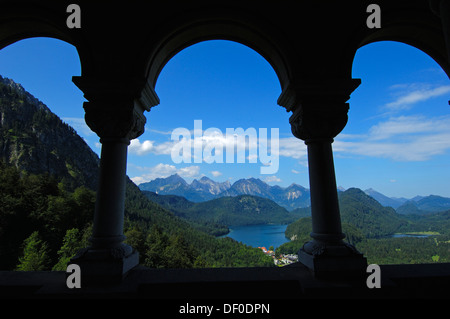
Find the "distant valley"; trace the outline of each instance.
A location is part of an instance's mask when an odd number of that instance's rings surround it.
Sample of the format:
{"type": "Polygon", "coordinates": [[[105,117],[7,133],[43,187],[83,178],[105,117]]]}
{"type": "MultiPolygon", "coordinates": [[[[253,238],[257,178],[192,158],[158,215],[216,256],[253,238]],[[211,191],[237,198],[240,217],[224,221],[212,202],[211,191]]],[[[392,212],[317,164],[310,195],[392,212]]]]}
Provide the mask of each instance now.
{"type": "MultiPolygon", "coordinates": [[[[289,186],[284,188],[278,185],[272,186],[257,178],[241,179],[232,184],[229,181],[225,182],[216,182],[205,176],[198,180],[194,179],[190,185],[177,174],[165,178],[158,178],[152,181],[138,185],[139,188],[144,191],[149,191],[159,195],[175,195],[183,197],[189,201],[197,203],[225,197],[234,197],[244,195],[251,195],[269,199],[287,210],[297,214],[305,215],[305,209],[310,206],[310,190],[294,183],[289,186]]],[[[371,188],[363,192],[368,195],[380,203],[383,207],[393,207],[398,214],[417,214],[422,215],[435,212],[450,210],[450,198],[443,197],[435,195],[423,196],[416,196],[410,199],[389,197],[371,188]]],[[[338,192],[341,193],[346,190],[340,187],[338,192]]]]}
{"type": "MultiPolygon", "coordinates": [[[[3,202],[0,206],[0,270],[12,270],[20,266],[20,270],[60,270],[78,249],[89,245],[88,239],[92,234],[92,226],[99,161],[98,157],[78,134],[41,102],[12,80],[0,76],[0,198],[3,202]],[[30,258],[24,249],[27,242],[35,244],[32,248],[39,252],[39,258],[34,258],[32,264],[25,262],[30,258]],[[59,251],[67,239],[66,235],[71,237],[71,248],[61,257],[59,251]]],[[[273,261],[259,250],[231,240],[216,238],[199,229],[204,226],[176,216],[168,210],[147,198],[128,177],[126,187],[124,232],[130,245],[138,249],[142,265],[154,268],[228,267],[247,266],[273,266],[273,261]]],[[[213,227],[206,225],[208,230],[213,227]]],[[[33,250],[30,256],[35,256],[33,250]]]]}
{"type": "Polygon", "coordinates": [[[296,184],[292,184],[285,188],[278,186],[271,186],[257,178],[241,179],[232,184],[228,182],[219,183],[212,180],[205,176],[198,180],[196,178],[190,185],[179,175],[175,174],[166,178],[158,178],[152,181],[138,185],[141,190],[154,192],[160,195],[175,195],[182,196],[193,202],[200,202],[230,196],[251,195],[269,199],[288,210],[292,210],[296,208],[306,207],[310,205],[310,193],[308,189],[296,184]]]}
{"type": "MultiPolygon", "coordinates": [[[[88,246],[87,239],[91,235],[99,161],[98,157],[75,131],[55,115],[41,102],[13,81],[0,76],[0,197],[0,269],[13,269],[19,264],[25,240],[35,240],[48,248],[46,257],[33,269],[50,270],[71,256],[58,256],[67,235],[79,234],[73,244],[75,249],[88,246]]],[[[137,186],[127,177],[124,231],[128,242],[140,252],[141,262],[144,266],[157,268],[273,266],[273,260],[259,250],[239,243],[229,238],[216,238],[227,233],[231,225],[289,224],[286,235],[294,241],[282,245],[295,253],[311,237],[310,190],[294,183],[287,187],[271,186],[257,178],[241,179],[232,184],[228,182],[219,183],[204,177],[189,183],[176,174],[137,186]]],[[[364,191],[355,188],[345,189],[339,188],[339,199],[343,229],[349,242],[358,244],[368,255],[384,258],[386,249],[400,256],[408,249],[412,250],[399,260],[410,262],[422,261],[416,256],[421,255],[424,261],[447,261],[450,223],[450,199],[434,195],[410,198],[390,198],[372,189],[364,191]],[[403,238],[398,240],[384,238],[396,232],[424,232],[439,234],[428,239],[419,254],[416,243],[403,238]],[[411,244],[398,246],[400,240],[411,244]],[[381,247],[379,251],[371,251],[377,247],[381,247]]],[[[393,262],[385,259],[374,259],[373,263],[393,262]]]]}
{"type": "Polygon", "coordinates": [[[208,233],[216,236],[228,233],[228,226],[237,226],[267,224],[288,224],[303,216],[295,211],[290,212],[273,201],[269,199],[251,195],[226,196],[203,202],[192,202],[183,197],[175,195],[161,195],[148,191],[143,191],[144,195],[149,199],[170,211],[175,215],[196,224],[198,228],[208,233]]]}

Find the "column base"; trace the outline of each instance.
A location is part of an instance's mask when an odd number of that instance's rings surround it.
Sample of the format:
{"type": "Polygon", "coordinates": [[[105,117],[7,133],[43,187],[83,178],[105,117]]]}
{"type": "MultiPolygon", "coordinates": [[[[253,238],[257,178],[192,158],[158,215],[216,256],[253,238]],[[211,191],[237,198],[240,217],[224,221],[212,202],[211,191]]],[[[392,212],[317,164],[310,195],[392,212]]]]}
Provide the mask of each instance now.
{"type": "Polygon", "coordinates": [[[116,284],[120,283],[129,270],[139,265],[139,253],[130,246],[123,244],[117,248],[107,249],[94,249],[91,247],[80,250],[77,255],[70,260],[69,264],[76,264],[80,266],[81,274],[81,282],[82,286],[86,286],[100,284],[116,284]]]}
{"type": "Polygon", "coordinates": [[[298,252],[298,261],[310,269],[316,278],[333,279],[340,280],[357,279],[366,278],[367,261],[366,258],[351,245],[343,242],[336,244],[324,244],[313,240],[305,244],[298,252]]]}

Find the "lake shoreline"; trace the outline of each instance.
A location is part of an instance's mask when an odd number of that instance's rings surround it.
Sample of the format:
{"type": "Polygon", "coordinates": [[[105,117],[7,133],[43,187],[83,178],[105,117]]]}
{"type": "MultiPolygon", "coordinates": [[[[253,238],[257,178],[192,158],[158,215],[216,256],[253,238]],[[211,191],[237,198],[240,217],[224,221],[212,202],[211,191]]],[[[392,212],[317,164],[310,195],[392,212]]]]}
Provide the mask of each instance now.
{"type": "Polygon", "coordinates": [[[426,232],[414,232],[396,233],[384,236],[377,237],[376,239],[391,238],[403,238],[407,237],[412,238],[427,238],[433,236],[437,236],[441,235],[440,233],[436,232],[428,232],[424,231],[426,232]]]}
{"type": "Polygon", "coordinates": [[[272,246],[276,248],[285,243],[290,241],[285,235],[285,231],[288,225],[289,224],[260,224],[256,225],[234,226],[229,226],[230,231],[228,234],[217,237],[217,238],[221,238],[228,237],[233,239],[244,244],[257,248],[258,247],[268,247],[272,246]]]}

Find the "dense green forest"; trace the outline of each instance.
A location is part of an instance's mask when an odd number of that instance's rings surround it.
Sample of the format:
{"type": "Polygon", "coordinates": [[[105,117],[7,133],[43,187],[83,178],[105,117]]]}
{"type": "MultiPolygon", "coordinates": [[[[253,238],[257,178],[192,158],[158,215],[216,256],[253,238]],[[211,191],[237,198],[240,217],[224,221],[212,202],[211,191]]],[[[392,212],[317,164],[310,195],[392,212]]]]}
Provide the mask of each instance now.
{"type": "Polygon", "coordinates": [[[34,267],[47,270],[57,264],[60,256],[58,252],[62,246],[63,240],[68,229],[78,229],[78,240],[88,237],[90,223],[93,219],[93,209],[95,201],[94,192],[84,187],[77,188],[72,192],[68,191],[63,182],[59,182],[53,177],[47,174],[37,175],[26,173],[0,162],[0,269],[25,269],[29,270],[34,267]],[[34,262],[33,267],[24,265],[33,254],[40,252],[41,257],[34,262]],[[20,257],[21,262],[17,263],[20,257]]]}
{"type": "MultiPolygon", "coordinates": [[[[149,200],[140,190],[135,184],[130,181],[127,184],[126,194],[125,211],[126,216],[125,225],[126,230],[125,235],[128,237],[127,242],[135,241],[139,244],[133,246],[140,247],[145,241],[155,230],[155,226],[168,237],[181,236],[188,245],[190,249],[196,253],[195,257],[187,267],[193,266],[212,267],[242,267],[265,266],[273,266],[273,260],[267,256],[259,249],[245,245],[229,238],[217,238],[204,232],[200,231],[193,226],[188,221],[181,219],[159,205],[149,200]]],[[[146,265],[145,261],[147,257],[148,246],[140,249],[141,263],[146,265]]],[[[164,267],[163,263],[160,267],[164,267]]]]}
{"type": "MultiPolygon", "coordinates": [[[[99,159],[74,129],[65,123],[40,101],[25,90],[21,85],[0,76],[0,257],[0,270],[37,270],[64,269],[67,262],[79,248],[89,246],[95,203],[99,159]]],[[[230,239],[217,239],[201,230],[211,230],[209,225],[190,224],[145,197],[134,183],[127,179],[125,210],[125,232],[127,239],[140,253],[140,263],[152,267],[220,267],[265,266],[273,265],[272,260],[257,249],[236,242],[230,239]]]]}
{"type": "Polygon", "coordinates": [[[203,202],[192,202],[180,196],[172,195],[159,195],[153,192],[143,191],[146,197],[174,213],[175,215],[187,220],[198,228],[211,234],[216,236],[223,235],[229,232],[228,226],[239,226],[265,224],[287,224],[302,216],[288,211],[271,200],[264,198],[250,195],[228,196],[203,202]]]}
{"type": "Polygon", "coordinates": [[[22,86],[0,76],[0,159],[6,163],[32,174],[40,174],[46,172],[64,180],[65,186],[73,190],[81,185],[91,189],[96,189],[97,175],[99,164],[99,158],[87,145],[74,129],[64,122],[39,100],[24,90],[22,86]]]}
{"type": "MultiPolygon", "coordinates": [[[[450,262],[450,211],[417,215],[413,214],[403,215],[397,214],[392,208],[383,206],[359,189],[350,189],[341,193],[339,197],[343,232],[346,236],[346,241],[352,244],[367,257],[369,263],[382,264],[412,263],[450,262]],[[410,237],[392,237],[395,233],[409,234],[426,234],[430,236],[424,238],[410,237]]],[[[275,253],[297,253],[304,243],[310,240],[311,224],[311,217],[304,217],[288,225],[285,236],[293,240],[279,247],[275,253]]]]}
{"type": "Polygon", "coordinates": [[[143,194],[150,200],[160,205],[173,213],[177,216],[184,219],[188,220],[191,226],[192,226],[199,230],[209,234],[213,236],[221,236],[226,234],[230,231],[228,226],[217,223],[207,219],[202,220],[201,218],[198,218],[194,215],[187,214],[187,210],[195,206],[195,203],[190,201],[185,198],[181,196],[173,195],[159,195],[153,192],[147,191],[142,191],[143,194]]]}
{"type": "MultiPolygon", "coordinates": [[[[84,187],[79,187],[72,191],[62,182],[47,174],[37,175],[24,172],[0,162],[0,270],[65,270],[68,261],[80,248],[89,246],[95,202],[95,192],[84,187]]],[[[128,181],[127,189],[125,235],[128,243],[140,251],[140,264],[151,267],[185,268],[196,267],[231,267],[254,266],[273,266],[273,261],[258,249],[241,244],[228,238],[219,239],[197,230],[185,222],[146,198],[135,185],[128,181]]]]}
{"type": "MultiPolygon", "coordinates": [[[[79,249],[89,246],[95,201],[95,192],[85,187],[79,187],[73,190],[53,176],[46,174],[30,174],[0,162],[0,270],[65,270],[68,261],[79,249]]],[[[140,252],[140,263],[145,266],[159,268],[226,267],[273,266],[273,260],[259,250],[239,243],[229,238],[217,238],[199,230],[197,225],[181,219],[147,198],[129,179],[126,188],[125,227],[126,241],[140,252]]],[[[340,197],[342,219],[349,221],[342,224],[346,239],[365,255],[370,263],[409,263],[450,262],[450,211],[421,215],[400,215],[386,209],[358,190],[351,190],[340,197]],[[395,232],[407,233],[430,232],[435,235],[424,238],[388,238],[395,232]],[[371,214],[369,219],[359,215],[371,214]]],[[[310,240],[311,217],[303,217],[287,226],[286,236],[293,240],[277,248],[276,253],[296,253],[306,241],[310,240]]]]}
{"type": "MultiPolygon", "coordinates": [[[[99,161],[98,157],[76,133],[72,128],[63,122],[42,103],[13,81],[0,77],[0,270],[65,270],[68,261],[81,248],[89,246],[96,197],[95,193],[99,161]]],[[[193,203],[176,196],[165,197],[143,192],[127,178],[124,230],[128,243],[139,251],[141,264],[150,267],[182,268],[191,267],[231,267],[274,266],[273,260],[259,249],[247,246],[231,239],[214,237],[228,232],[228,225],[242,225],[272,223],[288,223],[310,214],[310,208],[303,208],[290,212],[269,200],[253,196],[226,197],[200,203],[193,203]]],[[[423,205],[412,214],[400,215],[391,208],[384,207],[359,189],[350,189],[339,194],[343,231],[347,235],[346,240],[353,244],[368,257],[370,263],[380,263],[449,262],[450,236],[450,211],[436,212],[419,215],[427,207],[423,205]],[[434,234],[426,238],[389,238],[393,233],[426,232],[434,234]]],[[[280,246],[276,252],[296,253],[306,241],[310,240],[311,224],[310,217],[304,217],[287,226],[286,234],[292,241],[280,246]]]]}

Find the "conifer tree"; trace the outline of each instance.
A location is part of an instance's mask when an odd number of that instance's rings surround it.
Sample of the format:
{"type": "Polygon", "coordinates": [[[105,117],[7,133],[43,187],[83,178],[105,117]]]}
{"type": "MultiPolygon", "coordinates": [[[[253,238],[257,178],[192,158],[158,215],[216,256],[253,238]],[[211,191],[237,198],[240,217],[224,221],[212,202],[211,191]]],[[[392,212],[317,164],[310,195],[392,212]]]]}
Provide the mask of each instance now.
{"type": "Polygon", "coordinates": [[[47,243],[43,242],[39,237],[39,232],[35,231],[24,241],[24,245],[23,256],[19,258],[19,263],[16,268],[16,270],[23,271],[38,271],[47,270],[48,254],[48,248],[47,243]]]}
{"type": "Polygon", "coordinates": [[[54,266],[52,270],[57,271],[64,271],[67,269],[67,265],[70,259],[71,258],[76,255],[77,252],[82,248],[80,240],[79,230],[75,228],[66,231],[66,235],[65,235],[61,249],[58,251],[59,259],[58,263],[54,266]]]}
{"type": "Polygon", "coordinates": [[[148,267],[155,268],[165,268],[166,264],[164,256],[164,251],[168,244],[168,237],[162,232],[160,228],[155,225],[153,225],[147,237],[146,244],[147,249],[146,254],[144,265],[148,267]]]}
{"type": "Polygon", "coordinates": [[[164,253],[165,261],[166,259],[167,268],[192,268],[195,260],[196,256],[194,249],[188,244],[183,236],[179,235],[174,235],[169,238],[169,245],[165,248],[164,253]]]}

